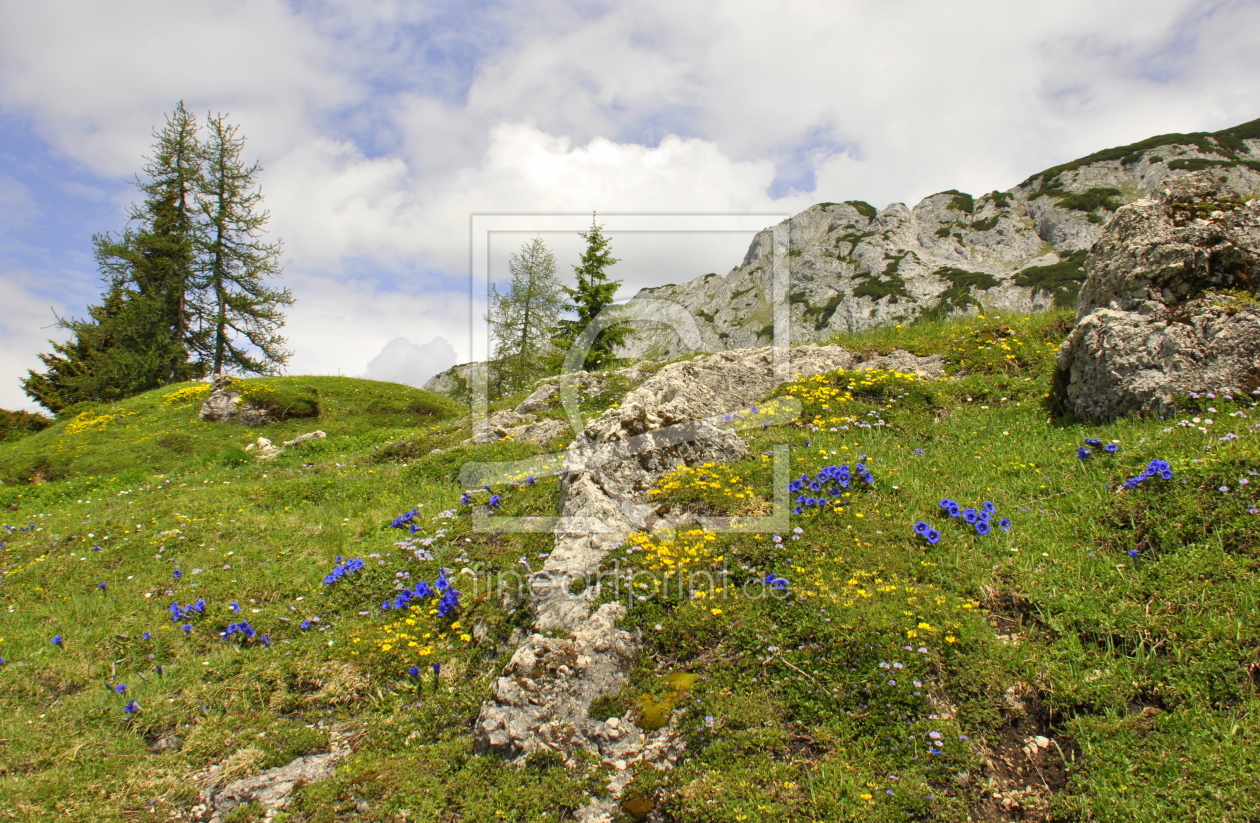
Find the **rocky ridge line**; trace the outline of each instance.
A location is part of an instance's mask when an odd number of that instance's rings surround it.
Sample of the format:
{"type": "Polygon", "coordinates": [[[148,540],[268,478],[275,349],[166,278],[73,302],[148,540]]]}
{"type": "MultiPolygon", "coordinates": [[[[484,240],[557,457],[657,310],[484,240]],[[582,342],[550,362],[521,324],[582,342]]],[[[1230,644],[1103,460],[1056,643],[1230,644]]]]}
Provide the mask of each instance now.
{"type": "MultiPolygon", "coordinates": [[[[738,411],[764,399],[777,384],[772,346],[717,353],[700,359],[667,365],[586,426],[566,452],[561,505],[565,521],[590,523],[598,528],[557,534],[554,549],[531,584],[535,631],[516,650],[481,711],[475,727],[477,750],[519,760],[538,750],[557,751],[571,763],[580,750],[593,752],[614,769],[608,795],[579,810],[576,818],[587,823],[610,821],[619,794],[631,778],[635,764],[669,769],[677,760],[683,747],[672,723],[651,733],[636,726],[629,717],[591,718],[588,708],[596,697],[615,692],[624,684],[641,647],[639,636],[615,625],[626,609],[620,602],[606,602],[591,611],[601,592],[601,582],[571,593],[570,582],[596,575],[604,555],[632,532],[663,525],[645,495],[658,477],[682,463],[719,462],[744,457],[748,451],[741,436],[707,421],[716,415],[738,411]],[[676,442],[680,426],[691,439],[676,442]]],[[[901,351],[864,360],[837,346],[807,346],[785,350],[788,380],[843,368],[890,368],[936,378],[942,374],[941,357],[917,357],[901,351]]]]}

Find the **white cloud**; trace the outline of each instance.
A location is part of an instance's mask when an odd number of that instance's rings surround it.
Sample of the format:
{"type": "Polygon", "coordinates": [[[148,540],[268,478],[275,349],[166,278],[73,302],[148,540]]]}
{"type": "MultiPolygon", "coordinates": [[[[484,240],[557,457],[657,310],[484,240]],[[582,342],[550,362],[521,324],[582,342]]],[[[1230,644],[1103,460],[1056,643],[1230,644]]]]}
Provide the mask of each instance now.
{"type": "Polygon", "coordinates": [[[353,280],[322,275],[308,278],[297,292],[298,302],[288,312],[288,321],[284,332],[295,355],[287,369],[290,374],[327,374],[358,375],[363,373],[366,364],[396,338],[415,339],[442,338],[452,346],[458,359],[467,359],[470,348],[470,320],[484,313],[484,307],[472,304],[466,292],[427,292],[383,288],[372,279],[353,280]]]}
{"type": "MultiPolygon", "coordinates": [[[[791,212],[820,200],[864,199],[880,206],[955,187],[976,193],[1011,186],[1035,171],[1095,150],[1165,132],[1221,128],[1260,116],[1260,3],[1181,0],[1066,0],[1013,4],[989,0],[763,4],[742,0],[647,0],[605,7],[554,0],[502,0],[492,3],[319,0],[299,7],[277,0],[120,0],[109,5],[71,0],[58,4],[0,4],[0,111],[48,139],[54,162],[73,162],[121,182],[136,173],[163,115],[181,98],[193,111],[228,111],[267,170],[261,176],[274,234],[285,239],[286,283],[300,300],[289,314],[294,372],[356,373],[392,339],[446,339],[466,357],[471,297],[458,291],[468,269],[469,215],[492,212],[791,212]]],[[[635,285],[730,269],[743,255],[722,242],[654,245],[627,237],[616,240],[624,261],[615,273],[635,285]]],[[[40,341],[14,333],[0,342],[16,359],[0,383],[43,347],[40,341]]],[[[43,224],[56,209],[40,214],[10,185],[0,197],[43,224]]],[[[22,268],[0,258],[0,271],[22,268]]]]}
{"type": "Polygon", "coordinates": [[[441,337],[437,337],[424,344],[415,344],[404,338],[400,337],[392,340],[368,363],[364,377],[374,380],[400,383],[420,387],[432,376],[456,364],[457,360],[456,351],[448,341],[441,337]]]}
{"type": "Polygon", "coordinates": [[[36,354],[50,351],[49,338],[62,341],[68,338],[65,332],[54,327],[55,321],[53,310],[62,310],[59,306],[50,307],[47,301],[33,295],[27,287],[29,280],[23,272],[6,271],[0,274],[0,304],[4,309],[0,314],[0,408],[48,413],[24,395],[19,382],[30,369],[41,370],[42,366],[36,354]]]}

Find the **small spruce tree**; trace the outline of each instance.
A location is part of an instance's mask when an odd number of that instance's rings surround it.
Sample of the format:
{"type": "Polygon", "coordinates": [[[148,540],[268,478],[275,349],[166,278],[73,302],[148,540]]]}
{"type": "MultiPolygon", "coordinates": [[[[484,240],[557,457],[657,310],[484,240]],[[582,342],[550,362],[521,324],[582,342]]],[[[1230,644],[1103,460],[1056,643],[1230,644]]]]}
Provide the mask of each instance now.
{"type": "MultiPolygon", "coordinates": [[[[591,230],[580,234],[588,242],[578,266],[573,267],[577,278],[575,287],[562,287],[569,300],[564,308],[575,313],[577,318],[557,322],[554,343],[562,350],[567,350],[599,314],[614,304],[614,299],[621,282],[609,279],[605,270],[619,261],[611,255],[609,240],[602,233],[602,226],[596,224],[593,213],[591,230]]],[[[587,353],[585,367],[593,371],[612,365],[615,361],[614,351],[617,346],[624,344],[625,338],[632,330],[629,326],[613,323],[605,328],[596,336],[587,353]]]]}

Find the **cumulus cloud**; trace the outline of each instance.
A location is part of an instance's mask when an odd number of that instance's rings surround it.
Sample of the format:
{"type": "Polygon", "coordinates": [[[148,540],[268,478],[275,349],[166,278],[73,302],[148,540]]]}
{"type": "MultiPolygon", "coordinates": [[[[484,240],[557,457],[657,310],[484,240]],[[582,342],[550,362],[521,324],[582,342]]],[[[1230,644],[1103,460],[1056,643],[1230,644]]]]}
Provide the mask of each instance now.
{"type": "MultiPolygon", "coordinates": [[[[511,212],[792,212],[821,200],[864,199],[881,206],[953,187],[977,193],[1011,186],[1034,172],[1092,151],[1161,133],[1222,128],[1260,116],[1260,4],[1227,0],[1075,0],[1014,4],[989,0],[779,4],[772,8],[745,0],[644,0],[625,6],[538,0],[467,2],[220,0],[120,0],[106,7],[84,0],[59,4],[0,4],[0,112],[47,141],[46,163],[78,164],[105,180],[123,181],[136,173],[162,115],[182,98],[193,111],[228,111],[265,169],[261,179],[274,235],[285,238],[285,282],[300,300],[290,313],[291,371],[356,373],[392,340],[446,339],[463,359],[481,300],[468,289],[470,214],[511,212]]],[[[741,259],[745,241],[646,242],[627,236],[614,239],[624,261],[616,273],[637,286],[729,269],[741,259]]],[[[61,204],[46,192],[6,186],[0,198],[45,224],[61,204]]],[[[47,275],[56,279],[85,260],[60,258],[49,243],[47,275]]],[[[22,363],[40,349],[26,337],[3,337],[4,351],[25,347],[22,363]]],[[[37,286],[10,278],[10,296],[21,304],[37,286]]],[[[94,191],[66,189],[56,197],[91,200],[94,191]]],[[[0,153],[0,176],[17,161],[0,153]]]]}
{"type": "Polygon", "coordinates": [[[375,380],[400,383],[420,387],[432,376],[456,364],[457,356],[454,347],[442,337],[437,337],[424,344],[415,344],[404,338],[400,337],[392,340],[368,363],[364,377],[375,380]]]}

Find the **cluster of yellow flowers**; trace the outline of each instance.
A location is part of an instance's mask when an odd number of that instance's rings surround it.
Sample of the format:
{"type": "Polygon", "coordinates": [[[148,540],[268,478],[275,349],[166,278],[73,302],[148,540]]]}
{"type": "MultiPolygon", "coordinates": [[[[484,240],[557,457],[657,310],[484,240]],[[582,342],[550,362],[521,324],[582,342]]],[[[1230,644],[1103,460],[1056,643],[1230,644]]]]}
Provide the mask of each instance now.
{"type": "MultiPolygon", "coordinates": [[[[444,632],[433,621],[438,600],[434,598],[428,605],[414,604],[406,609],[406,616],[392,622],[370,628],[368,638],[356,633],[351,636],[351,645],[367,646],[367,654],[395,652],[424,658],[433,655],[436,646],[457,639],[464,643],[472,643],[472,636],[464,631],[460,621],[453,621],[444,632]]],[[[356,647],[350,653],[356,657],[360,654],[356,647]]]]}
{"type": "Polygon", "coordinates": [[[161,404],[163,408],[170,409],[203,402],[211,387],[205,384],[196,384],[177,389],[162,396],[161,404]]]}
{"type": "Polygon", "coordinates": [[[916,374],[883,369],[864,369],[850,370],[841,369],[800,380],[784,387],[780,393],[799,399],[803,403],[830,410],[832,404],[846,403],[859,399],[893,398],[920,379],[916,374]]]}
{"type": "Polygon", "coordinates": [[[113,421],[126,417],[135,416],[138,412],[129,412],[120,408],[115,408],[97,415],[90,412],[82,412],[66,425],[64,433],[68,435],[75,435],[86,431],[103,429],[113,421]]]}
{"type": "Polygon", "coordinates": [[[710,462],[696,467],[681,466],[663,475],[648,495],[662,500],[681,503],[703,501],[727,509],[743,510],[753,507],[760,500],[741,473],[729,467],[710,462]]]}
{"type": "Polygon", "coordinates": [[[717,548],[714,544],[717,538],[716,534],[702,529],[693,529],[668,536],[636,532],[627,537],[626,545],[642,550],[642,557],[636,560],[636,564],[653,571],[678,572],[714,567],[724,560],[724,556],[717,553],[717,548]]]}

